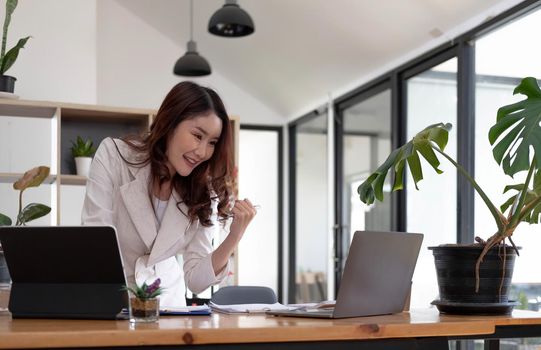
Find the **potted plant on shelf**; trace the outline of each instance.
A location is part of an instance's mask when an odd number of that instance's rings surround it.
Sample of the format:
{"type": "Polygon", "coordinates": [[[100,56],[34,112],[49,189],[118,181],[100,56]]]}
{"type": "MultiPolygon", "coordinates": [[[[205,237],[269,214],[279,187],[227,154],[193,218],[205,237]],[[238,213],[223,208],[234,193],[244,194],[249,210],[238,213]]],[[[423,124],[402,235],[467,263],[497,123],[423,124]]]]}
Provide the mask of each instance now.
{"type": "Polygon", "coordinates": [[[540,124],[541,98],[541,91],[535,78],[529,77],[523,79],[515,89],[513,94],[523,94],[527,98],[519,102],[501,107],[497,113],[496,123],[489,130],[489,141],[493,148],[493,156],[504,172],[512,178],[518,173],[527,172],[525,182],[504,185],[503,193],[513,193],[499,208],[495,205],[472,177],[466,172],[464,168],[444,152],[451,124],[432,124],[417,134],[409,142],[392,152],[381,166],[364,181],[358,188],[361,201],[371,205],[375,199],[383,201],[383,184],[388,173],[391,169],[394,176],[392,191],[403,190],[403,178],[408,167],[416,188],[418,183],[423,177],[420,156],[439,174],[441,175],[439,155],[454,165],[462,176],[468,180],[489,210],[497,226],[497,231],[486,240],[476,237],[476,243],[468,245],[448,244],[430,248],[434,254],[440,294],[440,299],[433,302],[441,312],[458,313],[507,313],[511,311],[514,304],[507,299],[512,276],[515,255],[518,255],[518,250],[511,237],[519,224],[525,222],[532,224],[539,223],[541,211],[541,128],[540,124]],[[505,245],[508,240],[511,246],[505,245]]]}
{"type": "Polygon", "coordinates": [[[79,136],[77,136],[76,142],[71,141],[72,145],[71,149],[76,165],[76,171],[77,175],[82,176],[88,177],[88,175],[93,155],[97,148],[93,147],[93,143],[89,138],[85,141],[79,136]]]}
{"type": "Polygon", "coordinates": [[[29,40],[30,36],[19,39],[16,45],[6,52],[6,48],[8,28],[11,21],[11,17],[18,3],[18,0],[7,0],[6,3],[5,19],[4,20],[2,41],[0,55],[0,91],[11,93],[13,94],[16,77],[5,75],[5,73],[15,62],[18,56],[20,49],[24,48],[25,44],[29,40]]]}
{"type": "Polygon", "coordinates": [[[136,284],[133,288],[126,286],[125,289],[131,292],[130,301],[130,322],[154,322],[158,320],[159,316],[159,300],[157,297],[163,292],[163,288],[160,287],[161,281],[158,277],[152,284],[148,285],[144,282],[142,286],[136,284]]]}
{"type": "MultiPolygon", "coordinates": [[[[24,173],[22,177],[17,180],[13,185],[13,189],[20,191],[19,194],[18,212],[15,224],[16,226],[23,225],[31,221],[47,215],[51,210],[49,206],[37,203],[30,203],[23,208],[22,203],[22,196],[24,191],[28,188],[33,187],[38,187],[48,176],[51,168],[44,166],[39,166],[24,173]]],[[[10,279],[3,253],[0,245],[0,283],[9,283],[10,279]]],[[[0,213],[0,226],[8,226],[12,225],[12,220],[6,215],[0,213]]]]}

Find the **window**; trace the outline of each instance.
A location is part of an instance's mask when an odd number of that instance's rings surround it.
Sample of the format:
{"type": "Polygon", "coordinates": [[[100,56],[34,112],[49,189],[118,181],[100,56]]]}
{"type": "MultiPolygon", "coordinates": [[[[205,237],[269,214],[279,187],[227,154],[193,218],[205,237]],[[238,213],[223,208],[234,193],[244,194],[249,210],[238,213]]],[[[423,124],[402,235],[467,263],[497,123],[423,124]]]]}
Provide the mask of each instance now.
{"type": "MultiPolygon", "coordinates": [[[[519,174],[513,179],[505,175],[492,156],[492,148],[488,141],[488,130],[495,124],[497,108],[524,99],[523,95],[512,96],[513,90],[523,77],[530,76],[541,78],[541,52],[536,45],[532,45],[541,29],[541,11],[535,11],[476,40],[476,83],[475,170],[475,178],[496,206],[502,205],[509,196],[502,193],[505,185],[519,183],[525,179],[526,172],[519,174]]],[[[538,308],[541,303],[541,272],[531,267],[539,265],[538,249],[523,249],[515,262],[515,267],[513,276],[514,298],[522,299],[523,307],[538,308]]],[[[482,200],[476,195],[475,200],[475,234],[486,239],[496,231],[496,224],[482,200]]],[[[540,226],[521,223],[512,238],[517,245],[532,248],[541,246],[540,226]]]]}
{"type": "Polygon", "coordinates": [[[391,230],[391,214],[392,202],[390,194],[390,188],[391,177],[387,178],[384,189],[385,193],[385,200],[368,206],[361,202],[357,190],[358,186],[386,159],[391,150],[391,93],[387,83],[377,85],[366,92],[345,101],[343,107],[339,107],[339,123],[342,127],[337,140],[340,163],[337,174],[339,187],[337,197],[337,205],[342,214],[338,217],[340,233],[336,238],[336,250],[337,266],[336,281],[339,286],[351,240],[355,231],[364,230],[387,231],[391,230]]]}
{"type": "MultiPolygon", "coordinates": [[[[437,298],[438,292],[433,257],[427,247],[444,243],[451,243],[456,242],[457,230],[456,203],[457,193],[456,186],[457,172],[453,165],[442,158],[440,169],[445,173],[437,175],[422,157],[424,179],[418,183],[419,191],[416,190],[412,179],[408,176],[407,183],[407,231],[423,233],[424,237],[423,243],[414,274],[411,302],[411,307],[426,307],[433,300],[437,298]]],[[[407,140],[429,125],[441,122],[450,122],[456,127],[457,115],[457,62],[455,58],[436,66],[411,77],[407,81],[407,140]]],[[[457,133],[456,128],[449,134],[449,140],[445,151],[452,157],[456,159],[456,137],[457,133]]]]}
{"type": "Polygon", "coordinates": [[[332,272],[328,270],[331,249],[328,216],[328,188],[327,169],[328,165],[327,142],[327,114],[313,114],[290,129],[290,136],[295,152],[292,156],[290,168],[296,174],[291,179],[294,183],[292,189],[295,204],[291,211],[294,215],[294,234],[290,242],[290,247],[294,256],[293,261],[290,261],[290,292],[289,303],[298,302],[318,302],[327,299],[327,285],[329,278],[333,278],[332,272]]]}

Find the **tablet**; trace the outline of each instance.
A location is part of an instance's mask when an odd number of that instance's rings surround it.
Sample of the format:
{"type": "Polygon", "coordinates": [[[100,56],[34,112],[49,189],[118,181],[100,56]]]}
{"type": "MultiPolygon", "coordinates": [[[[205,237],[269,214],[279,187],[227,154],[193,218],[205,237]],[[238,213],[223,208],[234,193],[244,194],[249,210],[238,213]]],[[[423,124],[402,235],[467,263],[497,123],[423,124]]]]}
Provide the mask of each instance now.
{"type": "Polygon", "coordinates": [[[61,226],[39,227],[26,226],[22,227],[0,227],[0,240],[12,281],[10,299],[8,308],[14,318],[59,318],[82,319],[116,319],[123,308],[128,307],[128,294],[123,288],[126,283],[119,246],[115,229],[109,226],[61,226]]]}

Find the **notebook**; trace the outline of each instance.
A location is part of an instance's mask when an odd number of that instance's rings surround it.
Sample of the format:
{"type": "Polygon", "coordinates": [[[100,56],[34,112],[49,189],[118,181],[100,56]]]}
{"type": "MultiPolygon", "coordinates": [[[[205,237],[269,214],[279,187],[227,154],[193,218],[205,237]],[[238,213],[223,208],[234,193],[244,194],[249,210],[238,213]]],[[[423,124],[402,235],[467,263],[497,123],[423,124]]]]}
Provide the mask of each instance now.
{"type": "Polygon", "coordinates": [[[61,227],[63,226],[39,227],[24,226],[26,227],[0,227],[0,240],[12,281],[10,299],[8,308],[14,318],[58,318],[81,319],[109,319],[122,318],[121,310],[128,307],[128,294],[122,288],[126,282],[115,229],[108,226],[61,227]]]}
{"type": "Polygon", "coordinates": [[[334,309],[301,308],[296,310],[282,311],[271,311],[266,314],[281,316],[312,317],[321,318],[342,318],[379,315],[397,313],[402,311],[409,293],[412,277],[423,238],[423,234],[410,233],[357,231],[351,243],[334,309]]]}

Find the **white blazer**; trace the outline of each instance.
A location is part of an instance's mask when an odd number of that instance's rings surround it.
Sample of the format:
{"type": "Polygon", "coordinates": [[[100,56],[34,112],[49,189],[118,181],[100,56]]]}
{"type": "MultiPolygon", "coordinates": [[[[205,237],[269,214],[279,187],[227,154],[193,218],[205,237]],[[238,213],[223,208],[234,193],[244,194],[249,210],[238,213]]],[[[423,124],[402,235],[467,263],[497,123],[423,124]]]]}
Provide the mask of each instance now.
{"type": "MultiPolygon", "coordinates": [[[[111,138],[107,138],[100,145],[93,159],[86,188],[86,194],[82,214],[82,225],[113,225],[116,229],[128,283],[153,282],[157,277],[161,278],[165,292],[161,297],[160,305],[165,306],[185,306],[185,280],[189,289],[195,293],[200,293],[212,285],[220,282],[229,273],[229,264],[216,277],[211,260],[212,251],[211,240],[219,228],[216,218],[216,203],[214,203],[212,220],[214,225],[210,227],[203,227],[197,220],[190,225],[188,218],[180,212],[175,204],[181,200],[175,190],[169,200],[160,226],[156,218],[149,194],[150,164],[143,167],[130,165],[123,160],[111,138]],[[183,254],[183,272],[176,260],[176,254],[183,254]]],[[[125,159],[131,162],[137,161],[135,152],[121,140],[115,140],[117,146],[125,159]]],[[[181,203],[180,208],[187,214],[187,207],[181,203]]]]}

